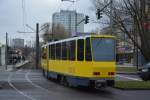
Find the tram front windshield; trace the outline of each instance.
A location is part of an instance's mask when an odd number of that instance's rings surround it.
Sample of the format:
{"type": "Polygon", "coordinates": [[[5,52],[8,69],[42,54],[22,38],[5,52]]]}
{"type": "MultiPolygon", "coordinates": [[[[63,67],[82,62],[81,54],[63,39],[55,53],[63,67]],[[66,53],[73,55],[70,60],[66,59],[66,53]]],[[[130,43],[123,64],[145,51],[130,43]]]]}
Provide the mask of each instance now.
{"type": "Polygon", "coordinates": [[[115,59],[115,40],[111,38],[92,38],[92,46],[93,60],[96,61],[114,61],[115,59]]]}

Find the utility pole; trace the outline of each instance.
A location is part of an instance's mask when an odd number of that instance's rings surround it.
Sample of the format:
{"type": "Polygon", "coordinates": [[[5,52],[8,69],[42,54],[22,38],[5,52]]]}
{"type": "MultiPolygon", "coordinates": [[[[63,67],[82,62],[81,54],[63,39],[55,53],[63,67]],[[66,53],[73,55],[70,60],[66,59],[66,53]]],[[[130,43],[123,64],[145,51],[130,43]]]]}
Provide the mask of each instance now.
{"type": "Polygon", "coordinates": [[[39,67],[39,23],[37,23],[36,26],[36,61],[35,64],[36,62],[35,66],[36,64],[36,69],[40,68],[39,67]]]}
{"type": "Polygon", "coordinates": [[[111,34],[113,34],[113,19],[112,21],[113,17],[112,19],[113,13],[113,0],[111,0],[110,3],[110,26],[111,34]]]}
{"type": "Polygon", "coordinates": [[[22,32],[18,31],[18,33],[36,33],[36,49],[35,47],[36,51],[35,49],[36,54],[35,63],[35,68],[38,69],[40,64],[40,50],[39,37],[39,32],[43,30],[44,29],[43,27],[40,31],[39,28],[39,23],[36,23],[36,30],[27,24],[26,25],[28,28],[32,30],[32,32],[22,32]]]}
{"type": "Polygon", "coordinates": [[[101,19],[103,17],[101,16],[104,9],[109,6],[110,8],[110,26],[111,34],[113,34],[113,0],[109,0],[111,1],[107,4],[101,9],[97,9],[97,14],[96,12],[97,18],[97,19],[101,19]]]}
{"type": "Polygon", "coordinates": [[[8,33],[6,31],[6,40],[5,53],[5,69],[7,70],[8,57],[8,33]]]}

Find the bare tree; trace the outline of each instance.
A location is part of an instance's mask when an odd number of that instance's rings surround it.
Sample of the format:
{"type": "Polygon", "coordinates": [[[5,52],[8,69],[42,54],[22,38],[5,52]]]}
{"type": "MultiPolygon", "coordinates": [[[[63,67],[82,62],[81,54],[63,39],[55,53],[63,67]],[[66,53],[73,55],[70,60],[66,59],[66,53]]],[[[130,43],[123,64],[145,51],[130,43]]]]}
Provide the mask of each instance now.
{"type": "MultiPolygon", "coordinates": [[[[113,23],[113,26],[117,27],[120,30],[124,33],[131,39],[133,43],[142,53],[147,61],[150,61],[150,30],[148,26],[149,26],[150,22],[150,5],[149,0],[113,0],[113,5],[111,6],[109,6],[103,10],[103,13],[108,16],[108,17],[112,19],[113,23]],[[130,29],[129,31],[129,26],[132,26],[132,32],[130,29]],[[112,11],[112,15],[111,13],[112,11]]],[[[102,8],[112,0],[92,0],[93,3],[95,8],[97,9],[97,8],[101,9],[102,8]]]]}
{"type": "Polygon", "coordinates": [[[63,25],[59,24],[53,24],[52,29],[52,33],[54,34],[54,38],[58,40],[68,38],[70,36],[69,32],[66,31],[63,25]]]}
{"type": "Polygon", "coordinates": [[[64,39],[70,36],[69,35],[69,34],[62,25],[58,24],[55,24],[45,23],[41,26],[44,27],[43,30],[42,39],[43,37],[44,42],[52,41],[53,40],[57,40],[64,39]]]}
{"type": "Polygon", "coordinates": [[[44,27],[42,31],[43,32],[42,37],[45,43],[46,42],[52,40],[51,32],[52,34],[51,29],[51,24],[49,23],[45,23],[41,26],[44,27]]]}

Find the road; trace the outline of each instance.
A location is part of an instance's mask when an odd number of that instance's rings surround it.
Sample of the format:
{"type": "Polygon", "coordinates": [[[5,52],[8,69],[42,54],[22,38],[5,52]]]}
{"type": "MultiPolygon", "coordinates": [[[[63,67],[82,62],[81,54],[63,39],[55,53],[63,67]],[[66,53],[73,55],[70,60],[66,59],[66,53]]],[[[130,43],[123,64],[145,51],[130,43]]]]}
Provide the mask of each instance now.
{"type": "MultiPolygon", "coordinates": [[[[99,90],[92,90],[84,88],[73,88],[65,87],[59,84],[52,81],[46,79],[42,76],[42,72],[40,70],[26,69],[20,69],[20,70],[9,72],[0,72],[0,80],[3,87],[4,88],[0,89],[0,100],[149,100],[150,96],[150,90],[135,90],[137,91],[132,90],[126,91],[128,90],[122,90],[111,88],[107,88],[99,90]]],[[[130,76],[126,76],[124,77],[128,77],[130,76]]],[[[133,77],[136,79],[138,78],[133,77]]],[[[118,77],[122,78],[119,76],[118,76],[118,77]]]]}

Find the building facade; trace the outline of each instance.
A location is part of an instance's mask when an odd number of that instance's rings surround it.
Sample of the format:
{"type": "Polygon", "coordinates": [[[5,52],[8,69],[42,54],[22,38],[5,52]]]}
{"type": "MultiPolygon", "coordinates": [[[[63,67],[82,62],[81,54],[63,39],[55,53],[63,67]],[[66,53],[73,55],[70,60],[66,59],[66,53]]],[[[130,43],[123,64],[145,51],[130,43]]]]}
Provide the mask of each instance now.
{"type": "Polygon", "coordinates": [[[12,47],[17,48],[24,48],[24,39],[16,38],[17,39],[13,39],[12,42],[12,47]]]}
{"type": "Polygon", "coordinates": [[[59,24],[63,26],[67,32],[71,33],[72,34],[76,33],[77,32],[84,32],[84,22],[83,22],[78,25],[77,26],[76,28],[76,24],[80,22],[80,21],[84,19],[84,14],[78,13],[75,11],[62,10],[59,12],[57,12],[53,14],[52,19],[53,24],[55,25],[59,24]]]}
{"type": "Polygon", "coordinates": [[[0,66],[4,66],[5,64],[5,46],[0,44],[0,66]]]}

